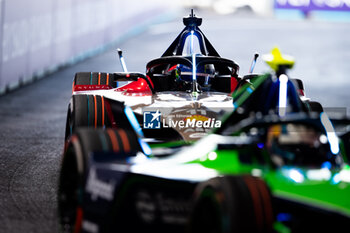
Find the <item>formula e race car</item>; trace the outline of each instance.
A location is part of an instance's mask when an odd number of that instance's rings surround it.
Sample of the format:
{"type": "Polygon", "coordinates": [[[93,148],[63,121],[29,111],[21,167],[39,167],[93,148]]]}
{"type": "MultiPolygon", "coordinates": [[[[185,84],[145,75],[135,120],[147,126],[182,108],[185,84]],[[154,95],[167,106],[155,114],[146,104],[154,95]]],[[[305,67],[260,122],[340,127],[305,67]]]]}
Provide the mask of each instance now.
{"type": "MultiPolygon", "coordinates": [[[[208,135],[190,146],[180,147],[176,144],[153,148],[152,156],[147,156],[135,149],[128,152],[116,152],[107,140],[108,136],[106,132],[101,130],[82,129],[78,131],[75,139],[67,150],[61,172],[59,192],[59,205],[62,228],[67,232],[164,232],[335,232],[339,232],[347,227],[350,220],[350,206],[348,198],[350,194],[350,167],[345,162],[338,139],[333,133],[326,113],[319,115],[309,116],[302,114],[289,115],[283,118],[272,116],[245,119],[234,128],[225,128],[221,132],[208,135]],[[104,148],[103,143],[109,146],[104,148]]],[[[120,135],[120,129],[113,134],[120,135]]],[[[129,141],[133,145],[138,143],[129,141]]]]}
{"type": "MultiPolygon", "coordinates": [[[[350,219],[350,168],[348,164],[349,133],[344,133],[345,137],[339,137],[335,132],[331,121],[321,108],[315,109],[312,102],[301,97],[301,89],[297,82],[289,78],[286,71],[295,63],[274,48],[271,56],[264,58],[274,71],[263,75],[250,75],[237,80],[231,71],[239,67],[221,58],[211,58],[192,55],[191,59],[175,55],[148,63],[149,70],[160,67],[164,71],[164,60],[168,70],[177,65],[172,75],[161,72],[159,82],[167,82],[161,86],[172,91],[173,83],[168,83],[163,77],[176,83],[178,67],[186,67],[209,60],[216,70],[222,68],[228,72],[230,83],[234,77],[237,82],[231,97],[232,109],[221,118],[221,124],[208,135],[191,144],[181,141],[160,140],[155,143],[142,134],[147,130],[141,128],[133,112],[124,105],[120,105],[126,116],[117,120],[131,127],[105,128],[78,127],[72,134],[65,148],[59,180],[58,201],[60,224],[63,232],[206,232],[282,232],[339,231],[348,227],[350,219]]],[[[197,66],[191,69],[192,78],[190,82],[176,86],[176,90],[190,90],[189,96],[196,99],[203,94],[207,76],[194,76],[197,66]]],[[[148,77],[139,75],[136,82],[145,83],[137,88],[149,88],[151,93],[157,85],[156,75],[148,71],[148,77]]],[[[118,108],[110,102],[106,112],[110,115],[118,108]]],[[[180,48],[176,39],[169,51],[180,48]]],[[[149,118],[157,119],[159,113],[156,109],[149,118]]],[[[183,124],[192,124],[193,119],[189,118],[183,124]]],[[[197,124],[194,120],[195,127],[202,127],[204,123],[197,124]]],[[[93,97],[96,104],[97,97],[85,96],[86,100],[93,97]]],[[[102,120],[95,117],[95,125],[102,120]]],[[[185,30],[177,39],[189,32],[185,30]]],[[[213,80],[209,89],[216,85],[213,80]]],[[[190,36],[195,33],[190,30],[190,36]]]]}
{"type": "MultiPolygon", "coordinates": [[[[194,16],[193,11],[190,16],[183,19],[185,27],[161,57],[150,61],[146,67],[146,74],[128,72],[121,51],[119,51],[120,58],[124,72],[114,73],[92,72],[80,72],[76,74],[73,83],[73,92],[67,113],[67,117],[65,141],[68,142],[75,131],[80,127],[105,128],[116,128],[130,130],[135,130],[135,125],[141,126],[143,136],[150,143],[182,140],[187,141],[194,141],[205,135],[214,128],[220,127],[220,118],[226,113],[234,109],[232,93],[257,75],[250,74],[242,77],[238,76],[239,66],[236,62],[221,57],[199,28],[203,19],[194,16]],[[200,128],[195,126],[196,122],[203,123],[200,128]],[[190,119],[189,124],[177,124],[177,122],[186,122],[190,119]],[[123,82],[128,84],[121,86],[123,82]]],[[[298,90],[298,95],[308,107],[313,103],[305,99],[301,80],[294,79],[293,81],[298,90]]],[[[255,64],[257,56],[255,56],[253,65],[255,64]]]]}
{"type": "Polygon", "coordinates": [[[132,129],[133,126],[127,119],[132,111],[136,117],[132,123],[138,124],[142,127],[144,136],[151,141],[169,141],[180,140],[193,141],[204,135],[217,124],[217,119],[226,112],[230,112],[233,108],[231,94],[235,89],[239,79],[238,75],[239,67],[234,61],[220,57],[216,51],[200,29],[201,18],[196,18],[193,14],[184,19],[185,28],[160,58],[150,61],[146,67],[146,74],[128,72],[121,51],[119,50],[120,58],[124,72],[117,73],[81,72],[76,74],[73,83],[73,94],[68,109],[66,131],[66,141],[80,127],[99,127],[132,129]],[[184,118],[211,122],[205,127],[183,127],[171,123],[184,118]],[[155,114],[158,109],[157,116],[161,116],[160,120],[155,122],[151,114],[155,114]],[[145,122],[148,116],[152,117],[149,122],[145,122]],[[120,86],[123,82],[128,84],[120,86]]]}

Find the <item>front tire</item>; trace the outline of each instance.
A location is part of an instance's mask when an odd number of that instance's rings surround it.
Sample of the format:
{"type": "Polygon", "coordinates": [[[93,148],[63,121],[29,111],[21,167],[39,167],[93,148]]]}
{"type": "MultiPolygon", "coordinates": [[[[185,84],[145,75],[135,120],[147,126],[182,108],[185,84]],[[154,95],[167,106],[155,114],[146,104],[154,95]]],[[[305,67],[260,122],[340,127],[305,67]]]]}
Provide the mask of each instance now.
{"type": "Polygon", "coordinates": [[[141,150],[136,133],[133,131],[121,129],[115,130],[109,129],[105,130],[101,129],[80,128],[76,133],[72,135],[71,139],[68,144],[63,156],[59,180],[58,195],[58,206],[60,225],[63,232],[71,233],[72,232],[80,232],[81,228],[84,211],[84,201],[83,196],[90,165],[89,163],[92,152],[100,152],[112,153],[116,156],[131,154],[141,150]]]}

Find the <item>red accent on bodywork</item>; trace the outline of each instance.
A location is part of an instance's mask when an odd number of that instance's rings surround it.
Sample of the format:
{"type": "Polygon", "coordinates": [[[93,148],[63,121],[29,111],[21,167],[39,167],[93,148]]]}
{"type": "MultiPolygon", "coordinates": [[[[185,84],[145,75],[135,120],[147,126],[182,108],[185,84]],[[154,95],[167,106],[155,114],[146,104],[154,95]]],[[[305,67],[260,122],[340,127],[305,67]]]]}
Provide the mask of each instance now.
{"type": "Polygon", "coordinates": [[[176,67],[177,69],[177,65],[173,65],[175,66],[170,67],[167,72],[169,72],[175,69],[176,67]]]}
{"type": "Polygon", "coordinates": [[[297,90],[299,91],[299,94],[300,96],[304,96],[305,95],[303,90],[301,89],[297,90]]]}
{"type": "Polygon", "coordinates": [[[230,90],[231,88],[231,93],[234,91],[237,86],[238,82],[236,78],[232,77],[231,78],[231,82],[230,83],[231,87],[230,90]]]}
{"type": "Polygon", "coordinates": [[[76,218],[74,230],[74,233],[78,233],[81,232],[82,223],[83,217],[83,211],[81,207],[78,207],[76,210],[76,218]]]}
{"type": "Polygon", "coordinates": [[[113,112],[112,112],[110,104],[108,100],[106,98],[104,101],[105,107],[107,114],[112,126],[111,128],[117,128],[116,122],[114,118],[113,112]]]}
{"type": "MultiPolygon", "coordinates": [[[[134,81],[130,83],[116,89],[115,91],[130,93],[141,93],[145,95],[152,95],[152,92],[146,81],[146,80],[140,78],[136,81],[134,81]]],[[[151,84],[152,86],[152,81],[151,84]]]]}
{"type": "Polygon", "coordinates": [[[154,89],[154,85],[150,77],[148,75],[146,76],[150,83],[153,89],[154,89]]]}
{"type": "Polygon", "coordinates": [[[108,85],[76,85],[73,87],[73,91],[81,91],[98,90],[103,90],[112,89],[112,87],[108,85]]]}

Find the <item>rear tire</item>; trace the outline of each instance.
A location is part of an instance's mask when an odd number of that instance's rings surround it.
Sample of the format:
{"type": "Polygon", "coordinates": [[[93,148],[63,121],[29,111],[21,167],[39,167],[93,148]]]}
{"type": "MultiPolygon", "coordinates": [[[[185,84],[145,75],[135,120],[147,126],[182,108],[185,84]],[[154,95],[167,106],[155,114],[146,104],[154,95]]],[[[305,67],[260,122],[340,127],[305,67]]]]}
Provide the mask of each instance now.
{"type": "Polygon", "coordinates": [[[106,101],[102,96],[96,95],[97,96],[91,95],[73,95],[70,102],[68,109],[67,117],[66,126],[65,140],[69,139],[71,135],[75,132],[77,128],[82,127],[91,127],[95,128],[102,127],[110,127],[110,122],[107,115],[105,108],[106,101]]]}
{"type": "Polygon", "coordinates": [[[72,134],[74,134],[77,129],[82,127],[97,128],[122,128],[128,130],[133,130],[133,127],[125,113],[125,106],[123,102],[113,101],[102,96],[96,95],[73,95],[70,102],[68,110],[67,117],[66,130],[65,137],[66,143],[70,138],[72,134]]]}
{"type": "Polygon", "coordinates": [[[60,172],[58,194],[58,206],[60,225],[63,232],[80,232],[84,208],[84,202],[83,197],[85,185],[89,169],[89,163],[91,152],[105,152],[107,153],[114,152],[115,156],[119,156],[136,152],[141,150],[140,149],[137,136],[135,132],[122,129],[115,130],[109,129],[105,130],[99,129],[93,129],[83,128],[78,130],[71,138],[64,153],[60,172]]]}
{"type": "Polygon", "coordinates": [[[195,197],[194,208],[189,221],[189,232],[194,233],[204,233],[202,232],[219,233],[250,232],[271,232],[274,218],[271,201],[271,197],[269,189],[263,181],[257,178],[250,176],[227,176],[214,178],[206,182],[202,183],[196,188],[195,197]]]}
{"type": "Polygon", "coordinates": [[[115,81],[114,80],[114,75],[111,73],[91,72],[78,72],[80,73],[76,73],[74,78],[73,85],[73,91],[75,85],[108,85],[114,88],[117,86],[115,81]]]}

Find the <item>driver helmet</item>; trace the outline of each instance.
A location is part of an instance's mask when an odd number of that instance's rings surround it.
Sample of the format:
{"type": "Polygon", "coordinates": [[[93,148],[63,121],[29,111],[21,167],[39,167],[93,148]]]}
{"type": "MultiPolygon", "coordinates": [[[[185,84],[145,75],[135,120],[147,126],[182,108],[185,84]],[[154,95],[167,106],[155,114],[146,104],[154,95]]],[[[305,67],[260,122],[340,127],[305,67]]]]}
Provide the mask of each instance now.
{"type": "MultiPolygon", "coordinates": [[[[203,85],[209,85],[210,83],[210,78],[214,77],[215,71],[214,65],[212,64],[204,64],[206,65],[201,65],[197,67],[196,73],[196,77],[199,82],[203,85]]],[[[176,70],[175,73],[176,81],[192,82],[193,80],[193,72],[192,67],[189,67],[182,64],[179,64],[169,69],[169,71],[176,70]]]]}

